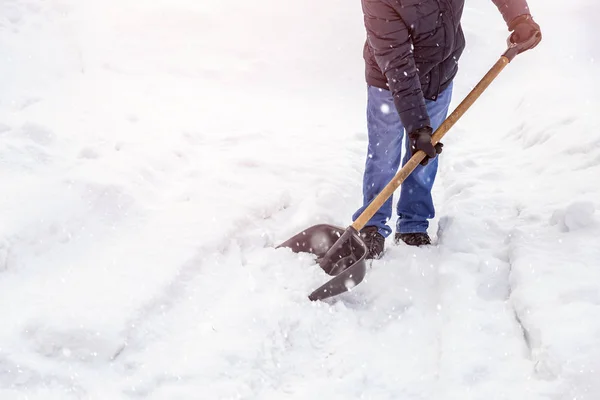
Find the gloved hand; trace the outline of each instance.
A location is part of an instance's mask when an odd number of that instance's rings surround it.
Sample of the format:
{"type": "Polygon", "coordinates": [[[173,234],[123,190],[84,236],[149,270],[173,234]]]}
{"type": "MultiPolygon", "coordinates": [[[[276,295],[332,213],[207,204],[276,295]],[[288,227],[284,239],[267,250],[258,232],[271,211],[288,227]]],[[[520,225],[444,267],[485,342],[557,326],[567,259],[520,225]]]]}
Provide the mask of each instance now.
{"type": "Polygon", "coordinates": [[[408,134],[413,156],[419,149],[425,152],[426,156],[420,165],[427,165],[430,159],[434,158],[442,152],[443,144],[439,143],[433,146],[431,139],[433,133],[433,129],[430,127],[424,127],[416,130],[408,134]]]}
{"type": "Polygon", "coordinates": [[[533,19],[531,15],[525,14],[517,17],[509,23],[508,28],[512,33],[509,39],[512,43],[524,45],[523,44],[531,40],[531,42],[521,48],[520,53],[535,48],[540,42],[542,37],[540,27],[533,19]]]}

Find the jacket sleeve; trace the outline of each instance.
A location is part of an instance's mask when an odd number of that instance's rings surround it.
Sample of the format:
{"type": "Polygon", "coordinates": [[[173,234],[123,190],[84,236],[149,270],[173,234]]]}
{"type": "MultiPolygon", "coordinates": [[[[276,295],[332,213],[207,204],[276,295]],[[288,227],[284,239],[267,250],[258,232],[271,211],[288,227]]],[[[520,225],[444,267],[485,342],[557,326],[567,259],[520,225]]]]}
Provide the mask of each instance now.
{"type": "Polygon", "coordinates": [[[502,15],[508,27],[513,20],[518,16],[526,14],[531,14],[526,0],[492,0],[493,2],[502,14],[502,15]]]}
{"type": "Polygon", "coordinates": [[[394,99],[394,103],[402,123],[408,133],[422,127],[431,125],[420,81],[413,56],[412,43],[408,29],[398,13],[390,6],[380,1],[368,1],[363,1],[363,7],[368,44],[372,48],[376,62],[385,76],[394,99]]]}

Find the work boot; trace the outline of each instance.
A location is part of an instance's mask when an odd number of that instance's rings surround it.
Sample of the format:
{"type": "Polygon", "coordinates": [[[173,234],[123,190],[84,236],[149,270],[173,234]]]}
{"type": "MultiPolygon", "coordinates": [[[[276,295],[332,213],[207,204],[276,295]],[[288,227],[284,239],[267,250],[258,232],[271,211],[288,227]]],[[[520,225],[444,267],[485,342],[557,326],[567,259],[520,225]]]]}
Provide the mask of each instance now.
{"type": "Polygon", "coordinates": [[[383,235],[378,232],[378,228],[374,226],[369,226],[364,228],[360,232],[360,236],[363,240],[367,247],[367,254],[365,259],[378,259],[382,254],[384,249],[385,239],[383,235]]]}
{"type": "Polygon", "coordinates": [[[431,245],[431,240],[427,233],[395,233],[395,241],[397,245],[401,240],[406,244],[412,246],[416,246],[431,245]]]}

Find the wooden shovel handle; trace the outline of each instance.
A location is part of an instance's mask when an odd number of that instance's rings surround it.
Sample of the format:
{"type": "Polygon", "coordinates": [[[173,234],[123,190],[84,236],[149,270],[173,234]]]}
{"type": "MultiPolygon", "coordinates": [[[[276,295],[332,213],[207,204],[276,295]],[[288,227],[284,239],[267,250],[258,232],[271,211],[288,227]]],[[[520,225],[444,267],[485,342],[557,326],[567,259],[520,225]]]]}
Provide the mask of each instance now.
{"type": "MultiPolygon", "coordinates": [[[[450,115],[446,119],[434,133],[432,137],[432,142],[434,145],[438,143],[450,129],[463,115],[487,88],[511,60],[504,54],[488,72],[450,115]]],[[[355,221],[351,226],[359,232],[360,231],[409,175],[420,163],[425,157],[425,153],[419,149],[411,158],[380,193],[372,201],[359,217],[355,221]]]]}

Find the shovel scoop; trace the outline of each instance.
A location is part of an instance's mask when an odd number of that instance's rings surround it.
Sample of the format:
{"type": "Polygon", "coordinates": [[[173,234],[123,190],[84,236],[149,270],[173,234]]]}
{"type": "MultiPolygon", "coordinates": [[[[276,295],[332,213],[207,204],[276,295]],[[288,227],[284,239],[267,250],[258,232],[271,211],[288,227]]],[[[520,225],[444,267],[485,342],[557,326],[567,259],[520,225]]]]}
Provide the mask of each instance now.
{"type": "MultiPolygon", "coordinates": [[[[360,236],[359,232],[416,167],[422,162],[426,155],[423,151],[417,151],[380,193],[372,200],[368,206],[352,225],[344,229],[339,227],[323,224],[313,226],[300,232],[281,244],[276,248],[288,248],[297,253],[301,252],[314,254],[322,270],[333,278],[315,290],[309,295],[309,299],[313,301],[326,299],[340,294],[350,290],[363,281],[367,271],[366,258],[368,254],[368,248],[360,236]]],[[[432,144],[436,145],[449,130],[479,97],[498,75],[529,42],[520,45],[509,43],[509,48],[458,106],[446,119],[435,132],[432,137],[432,144]]]]}
{"type": "Polygon", "coordinates": [[[363,280],[367,271],[367,267],[365,258],[368,252],[367,246],[360,237],[356,229],[350,227],[346,229],[326,224],[320,224],[311,227],[297,234],[279,246],[289,248],[296,253],[302,252],[311,253],[317,256],[317,261],[327,275],[335,276],[326,283],[312,292],[308,298],[313,301],[325,299],[348,291],[363,280]]]}

